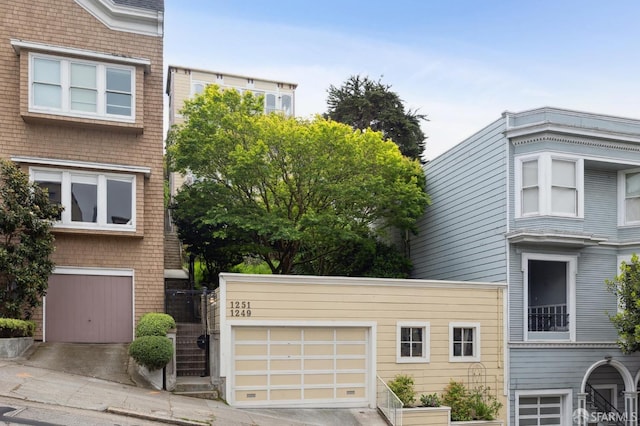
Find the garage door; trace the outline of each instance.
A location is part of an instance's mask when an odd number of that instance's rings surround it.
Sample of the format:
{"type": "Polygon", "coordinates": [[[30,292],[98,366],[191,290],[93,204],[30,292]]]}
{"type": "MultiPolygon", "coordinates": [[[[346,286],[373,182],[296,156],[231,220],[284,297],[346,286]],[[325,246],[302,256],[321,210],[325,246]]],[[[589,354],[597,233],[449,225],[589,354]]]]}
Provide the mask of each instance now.
{"type": "Polygon", "coordinates": [[[233,365],[231,390],[235,405],[261,405],[282,406],[303,404],[318,407],[353,406],[367,406],[367,385],[371,379],[368,375],[369,354],[368,329],[345,327],[334,328],[320,327],[232,327],[233,365]]]}
{"type": "Polygon", "coordinates": [[[80,275],[70,274],[54,274],[49,277],[49,286],[45,300],[45,340],[49,342],[102,343],[124,343],[132,341],[133,327],[133,302],[132,277],[127,276],[80,275]]]}

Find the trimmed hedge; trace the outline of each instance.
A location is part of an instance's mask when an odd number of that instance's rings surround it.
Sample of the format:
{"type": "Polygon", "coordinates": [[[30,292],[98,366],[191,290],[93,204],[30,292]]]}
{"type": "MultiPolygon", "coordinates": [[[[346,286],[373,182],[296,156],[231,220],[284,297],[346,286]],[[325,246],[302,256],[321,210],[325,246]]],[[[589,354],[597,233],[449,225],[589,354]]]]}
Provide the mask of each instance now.
{"type": "Polygon", "coordinates": [[[151,336],[165,336],[169,330],[176,327],[176,324],[174,318],[167,314],[163,313],[148,313],[142,316],[136,328],[136,337],[151,336]]]}
{"type": "Polygon", "coordinates": [[[4,318],[0,318],[0,338],[29,337],[33,337],[36,327],[36,323],[33,321],[22,320],[18,319],[4,318]]]}
{"type": "Polygon", "coordinates": [[[142,336],[135,339],[129,346],[129,355],[139,364],[146,367],[150,370],[157,370],[163,368],[171,359],[173,355],[173,345],[170,339],[164,336],[142,336]]]}

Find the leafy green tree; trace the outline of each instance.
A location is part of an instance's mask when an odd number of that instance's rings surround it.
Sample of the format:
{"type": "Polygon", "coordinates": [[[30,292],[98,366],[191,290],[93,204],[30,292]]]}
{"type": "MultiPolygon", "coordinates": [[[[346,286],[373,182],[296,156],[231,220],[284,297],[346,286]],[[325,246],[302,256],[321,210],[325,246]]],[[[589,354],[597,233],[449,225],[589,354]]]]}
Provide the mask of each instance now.
{"type": "Polygon", "coordinates": [[[190,171],[198,178],[188,191],[198,191],[207,212],[198,214],[204,224],[213,227],[213,236],[223,240],[239,235],[250,238],[250,244],[243,243],[243,252],[260,258],[268,264],[273,273],[290,273],[299,265],[320,259],[332,253],[339,253],[343,243],[357,241],[364,235],[385,235],[390,229],[415,230],[415,221],[422,213],[429,200],[424,190],[424,175],[419,162],[402,156],[396,145],[383,139],[381,132],[355,131],[347,125],[317,117],[311,120],[288,118],[276,113],[262,115],[262,101],[248,92],[241,94],[233,90],[221,90],[213,84],[193,100],[187,101],[182,113],[186,123],[171,130],[168,157],[174,169],[183,173],[190,171]],[[300,256],[313,251],[312,258],[300,256]]]}
{"type": "Polygon", "coordinates": [[[22,172],[11,162],[0,159],[0,317],[22,319],[30,319],[34,307],[38,306],[47,289],[49,276],[53,270],[55,264],[49,259],[54,250],[54,240],[51,230],[52,222],[60,215],[61,207],[50,202],[47,193],[35,183],[30,183],[27,175],[22,172]]]}
{"type": "Polygon", "coordinates": [[[617,331],[618,335],[618,339],[617,343],[622,351],[627,354],[640,350],[640,261],[637,255],[633,254],[630,262],[621,262],[621,272],[612,280],[607,280],[606,283],[609,290],[616,295],[620,310],[614,315],[609,315],[610,319],[617,331]]]}
{"type": "Polygon", "coordinates": [[[348,78],[340,87],[330,86],[328,90],[328,110],[324,117],[350,125],[355,129],[365,130],[369,129],[382,132],[385,138],[390,139],[398,145],[403,155],[411,158],[420,160],[424,150],[426,137],[420,127],[421,121],[426,120],[426,115],[419,114],[415,111],[405,110],[404,104],[397,93],[393,92],[390,85],[383,84],[380,80],[374,81],[365,76],[354,75],[348,78]]]}

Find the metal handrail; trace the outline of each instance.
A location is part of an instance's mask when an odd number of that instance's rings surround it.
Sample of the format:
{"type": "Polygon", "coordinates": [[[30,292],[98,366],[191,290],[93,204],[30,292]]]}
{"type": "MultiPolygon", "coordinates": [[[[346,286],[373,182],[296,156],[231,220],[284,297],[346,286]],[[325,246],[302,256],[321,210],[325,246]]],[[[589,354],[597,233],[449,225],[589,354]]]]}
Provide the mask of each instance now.
{"type": "Polygon", "coordinates": [[[402,413],[403,403],[379,376],[377,376],[377,387],[376,404],[378,409],[385,417],[392,426],[402,426],[402,413]]]}
{"type": "Polygon", "coordinates": [[[585,389],[590,399],[590,401],[599,411],[609,413],[615,413],[616,417],[615,424],[618,426],[625,426],[624,422],[621,422],[619,419],[623,418],[623,414],[614,406],[601,394],[588,383],[586,383],[585,389]]]}

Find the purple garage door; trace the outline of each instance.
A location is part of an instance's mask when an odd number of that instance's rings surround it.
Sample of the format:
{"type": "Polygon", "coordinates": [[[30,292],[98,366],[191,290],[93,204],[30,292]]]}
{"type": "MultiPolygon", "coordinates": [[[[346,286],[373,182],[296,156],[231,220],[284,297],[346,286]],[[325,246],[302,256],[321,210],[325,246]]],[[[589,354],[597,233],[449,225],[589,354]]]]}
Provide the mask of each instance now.
{"type": "Polygon", "coordinates": [[[132,341],[133,318],[132,295],[132,277],[119,276],[80,275],[54,274],[50,276],[48,289],[45,301],[45,341],[50,342],[100,343],[124,343],[132,341]]]}

